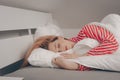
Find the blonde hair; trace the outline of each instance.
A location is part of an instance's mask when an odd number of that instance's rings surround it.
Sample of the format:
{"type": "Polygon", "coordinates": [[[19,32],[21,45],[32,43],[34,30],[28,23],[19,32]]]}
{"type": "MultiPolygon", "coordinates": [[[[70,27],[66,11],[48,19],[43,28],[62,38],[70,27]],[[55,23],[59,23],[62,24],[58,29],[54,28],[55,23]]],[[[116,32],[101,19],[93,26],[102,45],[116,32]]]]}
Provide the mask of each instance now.
{"type": "Polygon", "coordinates": [[[53,35],[49,36],[44,36],[39,38],[34,42],[32,46],[25,55],[24,57],[24,61],[23,62],[22,67],[24,67],[28,65],[28,61],[27,60],[33,50],[40,47],[46,49],[48,49],[48,46],[50,42],[54,41],[57,37],[58,36],[54,36],[53,35]]]}

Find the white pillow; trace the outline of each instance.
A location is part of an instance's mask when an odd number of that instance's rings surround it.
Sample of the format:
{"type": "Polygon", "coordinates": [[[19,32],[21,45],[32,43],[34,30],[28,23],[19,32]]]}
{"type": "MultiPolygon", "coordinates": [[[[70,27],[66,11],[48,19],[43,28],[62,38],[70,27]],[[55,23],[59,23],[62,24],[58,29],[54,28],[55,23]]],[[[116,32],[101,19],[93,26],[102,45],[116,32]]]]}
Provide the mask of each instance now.
{"type": "Polygon", "coordinates": [[[52,59],[55,57],[59,56],[59,54],[57,54],[51,51],[45,49],[39,48],[35,49],[34,49],[28,59],[28,61],[31,65],[35,66],[46,67],[58,67],[56,65],[52,64],[52,59]]]}
{"type": "Polygon", "coordinates": [[[63,36],[63,33],[61,29],[59,29],[61,28],[56,25],[51,23],[48,24],[43,26],[38,27],[35,32],[34,39],[35,40],[38,38],[42,36],[50,35],[63,36]]]}
{"type": "Polygon", "coordinates": [[[104,70],[116,71],[120,71],[120,55],[101,55],[99,56],[93,56],[81,57],[73,60],[71,61],[75,62],[79,64],[83,64],[81,65],[87,66],[93,68],[104,70]]]}
{"type": "Polygon", "coordinates": [[[85,54],[90,50],[95,47],[99,45],[99,42],[97,40],[89,38],[86,38],[78,42],[74,45],[73,50],[75,53],[81,54],[85,54]]]}
{"type": "Polygon", "coordinates": [[[116,14],[110,14],[106,16],[101,20],[101,23],[108,24],[109,24],[115,27],[120,27],[120,15],[116,14]]]}

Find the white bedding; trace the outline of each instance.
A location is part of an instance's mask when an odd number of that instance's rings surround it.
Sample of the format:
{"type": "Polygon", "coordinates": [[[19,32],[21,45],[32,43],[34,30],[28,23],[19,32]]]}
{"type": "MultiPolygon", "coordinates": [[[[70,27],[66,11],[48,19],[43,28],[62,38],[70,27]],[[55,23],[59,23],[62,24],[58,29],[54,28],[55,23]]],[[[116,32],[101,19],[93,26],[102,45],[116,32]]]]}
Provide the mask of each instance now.
{"type": "MultiPolygon", "coordinates": [[[[117,54],[110,55],[106,55],[94,56],[80,57],[76,59],[70,59],[70,60],[83,65],[94,68],[105,70],[109,70],[120,71],[120,49],[117,49],[119,50],[115,53],[117,54]]],[[[120,30],[119,28],[120,22],[120,16],[116,14],[111,14],[107,16],[101,21],[103,24],[108,24],[118,28],[117,30],[120,30]]],[[[34,64],[30,62],[31,60],[30,61],[30,57],[28,60],[30,63],[30,64],[34,65],[34,64]]],[[[86,46],[86,42],[87,42],[86,40],[85,44],[86,46]]],[[[51,57],[50,60],[52,59],[51,57]]],[[[50,62],[49,59],[48,61],[50,62]]],[[[39,66],[41,65],[36,65],[39,66]]],[[[94,44],[96,44],[95,42],[94,44]]]]}
{"type": "Polygon", "coordinates": [[[120,71],[120,55],[102,55],[100,56],[92,56],[82,57],[72,60],[74,62],[87,66],[93,68],[105,70],[119,71],[120,71]]]}

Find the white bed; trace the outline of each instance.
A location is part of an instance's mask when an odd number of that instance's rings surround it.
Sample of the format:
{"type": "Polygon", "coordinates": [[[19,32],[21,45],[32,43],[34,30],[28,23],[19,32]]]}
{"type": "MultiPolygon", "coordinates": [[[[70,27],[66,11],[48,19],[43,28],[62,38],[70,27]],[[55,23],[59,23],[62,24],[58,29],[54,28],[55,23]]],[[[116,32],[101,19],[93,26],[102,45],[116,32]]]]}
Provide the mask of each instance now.
{"type": "MultiPolygon", "coordinates": [[[[0,75],[5,76],[20,77],[24,77],[24,80],[51,80],[49,79],[58,80],[69,80],[67,79],[74,80],[113,80],[119,80],[120,78],[120,73],[118,72],[102,71],[96,70],[98,71],[86,71],[82,72],[78,71],[72,71],[60,69],[48,68],[33,67],[29,66],[24,68],[19,69],[22,62],[22,59],[25,53],[33,41],[33,36],[32,34],[37,27],[53,22],[52,20],[52,16],[50,13],[46,13],[33,11],[21,9],[13,8],[4,6],[0,6],[0,34],[1,32],[0,39],[0,75]],[[18,69],[20,70],[17,70],[18,69]]],[[[68,29],[64,30],[67,31],[72,34],[70,29],[68,29]]],[[[75,30],[77,30],[76,28],[75,30]]],[[[66,35],[67,37],[67,34],[66,35]]]]}

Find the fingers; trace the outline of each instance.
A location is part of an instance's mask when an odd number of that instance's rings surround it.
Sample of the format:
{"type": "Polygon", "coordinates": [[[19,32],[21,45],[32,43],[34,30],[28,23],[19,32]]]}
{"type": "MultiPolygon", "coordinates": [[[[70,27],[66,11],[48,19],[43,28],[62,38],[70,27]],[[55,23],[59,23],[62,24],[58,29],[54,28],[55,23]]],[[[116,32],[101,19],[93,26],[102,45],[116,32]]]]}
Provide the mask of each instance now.
{"type": "Polygon", "coordinates": [[[64,53],[60,55],[62,56],[66,59],[67,59],[73,58],[73,55],[72,54],[68,54],[64,53]]]}
{"type": "Polygon", "coordinates": [[[57,65],[59,65],[57,64],[65,58],[62,57],[57,57],[53,59],[52,62],[53,63],[57,65]]]}

